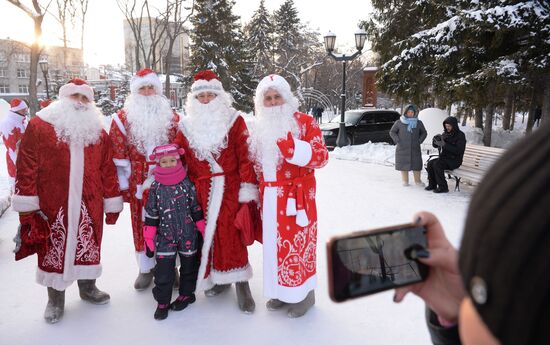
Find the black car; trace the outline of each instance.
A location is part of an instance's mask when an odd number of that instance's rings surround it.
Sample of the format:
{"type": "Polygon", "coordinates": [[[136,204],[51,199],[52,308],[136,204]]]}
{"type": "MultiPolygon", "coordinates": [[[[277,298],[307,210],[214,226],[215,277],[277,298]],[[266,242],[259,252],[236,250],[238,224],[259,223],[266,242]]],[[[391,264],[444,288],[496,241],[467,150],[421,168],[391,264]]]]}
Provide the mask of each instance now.
{"type": "MultiPolygon", "coordinates": [[[[393,124],[400,116],[398,112],[392,110],[380,109],[370,109],[366,108],[364,109],[350,110],[345,112],[345,121],[347,142],[352,145],[361,144],[369,142],[382,142],[393,143],[391,138],[389,132],[393,124]]],[[[327,123],[319,125],[323,135],[327,146],[335,146],[337,137],[339,132],[340,114],[327,123]]]]}

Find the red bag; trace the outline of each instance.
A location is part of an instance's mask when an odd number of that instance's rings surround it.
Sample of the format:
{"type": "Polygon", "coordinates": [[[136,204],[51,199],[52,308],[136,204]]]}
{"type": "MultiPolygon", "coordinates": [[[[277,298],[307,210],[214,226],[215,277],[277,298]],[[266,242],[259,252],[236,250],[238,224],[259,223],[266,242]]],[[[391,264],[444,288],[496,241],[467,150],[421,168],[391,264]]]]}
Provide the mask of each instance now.
{"type": "Polygon", "coordinates": [[[234,224],[239,231],[242,242],[247,246],[252,245],[256,240],[262,244],[262,232],[261,221],[258,207],[257,207],[255,202],[250,202],[241,205],[238,211],[235,219],[234,224]]]}

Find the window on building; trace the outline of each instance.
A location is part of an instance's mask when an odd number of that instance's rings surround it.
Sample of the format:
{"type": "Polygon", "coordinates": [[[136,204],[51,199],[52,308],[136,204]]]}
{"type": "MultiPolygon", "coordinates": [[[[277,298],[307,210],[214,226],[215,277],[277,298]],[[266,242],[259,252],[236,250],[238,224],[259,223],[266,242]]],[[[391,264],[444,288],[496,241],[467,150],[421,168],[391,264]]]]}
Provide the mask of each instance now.
{"type": "Polygon", "coordinates": [[[27,69],[22,68],[18,68],[17,71],[17,78],[26,78],[28,77],[28,73],[27,69]]]}
{"type": "Polygon", "coordinates": [[[18,92],[21,93],[29,93],[29,90],[28,85],[21,85],[21,83],[18,87],[18,92]]]}
{"type": "Polygon", "coordinates": [[[4,51],[0,51],[0,60],[1,62],[5,62],[7,60],[6,57],[6,53],[4,51]]]}
{"type": "Polygon", "coordinates": [[[10,92],[9,85],[7,84],[0,84],[0,94],[3,93],[8,93],[10,92]]]}
{"type": "Polygon", "coordinates": [[[7,68],[3,67],[0,67],[0,78],[3,77],[7,77],[7,68]]]}
{"type": "Polygon", "coordinates": [[[16,59],[17,62],[22,63],[30,63],[30,54],[17,54],[16,59]]]}

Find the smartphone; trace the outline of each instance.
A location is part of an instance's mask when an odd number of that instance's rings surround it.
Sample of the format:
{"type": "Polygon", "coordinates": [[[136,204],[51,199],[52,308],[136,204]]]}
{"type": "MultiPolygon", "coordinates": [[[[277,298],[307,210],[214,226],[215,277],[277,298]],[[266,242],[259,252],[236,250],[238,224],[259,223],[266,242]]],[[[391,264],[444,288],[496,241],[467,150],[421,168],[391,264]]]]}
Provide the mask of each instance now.
{"type": "Polygon", "coordinates": [[[346,300],[368,295],[387,290],[424,281],[428,274],[428,267],[416,260],[416,251],[427,248],[426,228],[411,224],[404,224],[390,227],[366,231],[355,232],[331,238],[327,243],[327,248],[329,287],[329,293],[332,300],[336,302],[342,302],[346,300]]]}

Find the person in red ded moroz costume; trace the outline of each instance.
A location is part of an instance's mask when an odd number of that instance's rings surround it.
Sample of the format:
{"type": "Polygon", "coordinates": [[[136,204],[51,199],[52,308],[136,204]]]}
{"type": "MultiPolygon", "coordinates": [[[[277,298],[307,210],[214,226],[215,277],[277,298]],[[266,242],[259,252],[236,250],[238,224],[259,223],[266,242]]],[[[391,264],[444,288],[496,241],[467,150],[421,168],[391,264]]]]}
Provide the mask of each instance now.
{"type": "Polygon", "coordinates": [[[266,305],[269,310],[275,310],[287,307],[287,315],[292,318],[303,316],[315,302],[314,290],[317,284],[316,262],[317,229],[316,190],[315,169],[325,166],[328,161],[328,152],[319,127],[312,116],[298,112],[298,100],[293,96],[290,86],[282,76],[270,75],[260,81],[256,90],[255,103],[256,116],[251,126],[251,138],[250,147],[255,166],[260,178],[260,186],[263,238],[263,277],[264,295],[270,299],[266,305]]]}
{"type": "Polygon", "coordinates": [[[28,106],[22,99],[15,98],[10,101],[10,108],[5,119],[0,124],[0,134],[2,137],[6,150],[6,160],[10,187],[13,191],[15,183],[16,169],[16,162],[19,145],[25,131],[25,120],[28,110],[28,106]]]}
{"type": "Polygon", "coordinates": [[[255,308],[255,303],[251,294],[248,281],[252,276],[252,268],[248,260],[248,251],[235,224],[236,216],[241,207],[249,207],[248,203],[258,200],[257,180],[248,152],[248,129],[242,116],[231,106],[232,98],[224,89],[216,74],[209,70],[203,70],[196,74],[186,104],[186,116],[182,117],[175,143],[184,148],[189,177],[196,184],[199,202],[205,213],[206,225],[197,285],[197,290],[205,290],[206,296],[214,296],[228,288],[231,283],[236,283],[238,306],[244,313],[252,313],[255,308]]]}
{"type": "Polygon", "coordinates": [[[110,139],[103,127],[103,115],[93,102],[93,89],[82,80],[76,78],[59,88],[60,99],[41,111],[30,121],[21,143],[16,165],[17,169],[15,192],[12,201],[12,208],[20,214],[20,233],[21,245],[16,254],[16,260],[35,253],[38,257],[37,282],[48,289],[48,302],[44,316],[47,323],[55,323],[63,317],[65,289],[77,280],[81,299],[97,304],[103,304],[109,302],[110,296],[96,287],[95,282],[102,272],[100,261],[103,229],[103,214],[107,213],[106,224],[114,224],[123,208],[123,201],[118,187],[116,169],[112,159],[112,149],[110,139]]]}
{"type": "Polygon", "coordinates": [[[144,192],[150,184],[153,170],[156,164],[154,160],[149,159],[155,147],[172,142],[176,135],[179,117],[171,108],[168,99],[162,95],[162,88],[160,78],[151,69],[142,69],[133,76],[130,82],[131,93],[126,100],[123,109],[113,117],[110,132],[113,148],[114,162],[117,168],[120,188],[126,201],[130,204],[131,218],[133,237],[136,256],[139,268],[139,272],[133,287],[138,290],[145,290],[151,283],[153,278],[154,258],[148,258],[145,253],[144,240],[142,231],[144,218],[142,209],[145,205],[144,192]]]}

